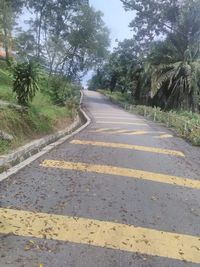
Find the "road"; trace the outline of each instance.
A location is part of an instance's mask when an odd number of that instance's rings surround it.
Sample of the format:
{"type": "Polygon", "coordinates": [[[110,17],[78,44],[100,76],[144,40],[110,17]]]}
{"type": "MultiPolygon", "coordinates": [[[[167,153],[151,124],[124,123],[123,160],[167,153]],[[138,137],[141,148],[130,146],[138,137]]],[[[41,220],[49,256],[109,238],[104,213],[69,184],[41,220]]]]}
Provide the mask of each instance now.
{"type": "Polygon", "coordinates": [[[1,196],[0,221],[0,267],[11,267],[119,267],[187,267],[200,266],[200,149],[192,146],[183,140],[174,136],[172,132],[160,125],[146,120],[142,117],[131,114],[112,104],[98,93],[94,92],[85,92],[84,102],[85,108],[92,120],[91,125],[68,141],[43,156],[11,177],[1,182],[0,191],[1,196]]]}

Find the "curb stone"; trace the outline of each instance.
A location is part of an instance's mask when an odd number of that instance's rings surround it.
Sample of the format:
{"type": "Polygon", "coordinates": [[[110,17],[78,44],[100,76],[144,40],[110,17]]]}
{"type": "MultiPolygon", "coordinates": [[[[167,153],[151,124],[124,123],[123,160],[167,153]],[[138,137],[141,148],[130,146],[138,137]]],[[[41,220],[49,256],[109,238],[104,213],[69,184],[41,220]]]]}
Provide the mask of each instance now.
{"type": "Polygon", "coordinates": [[[91,122],[91,120],[84,110],[81,107],[82,102],[83,98],[83,94],[81,91],[81,97],[79,113],[74,122],[69,126],[65,129],[56,133],[40,139],[31,142],[19,148],[11,154],[0,156],[0,173],[1,170],[5,171],[0,174],[0,182],[12,175],[17,173],[20,170],[51,150],[59,145],[60,145],[72,137],[86,128],[91,122]]]}

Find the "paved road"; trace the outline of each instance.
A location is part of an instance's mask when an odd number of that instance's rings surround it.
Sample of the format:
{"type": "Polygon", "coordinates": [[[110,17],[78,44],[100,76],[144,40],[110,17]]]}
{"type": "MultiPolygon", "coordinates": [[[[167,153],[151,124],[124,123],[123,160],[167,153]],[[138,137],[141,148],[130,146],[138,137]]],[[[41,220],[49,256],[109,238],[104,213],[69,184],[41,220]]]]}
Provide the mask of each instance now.
{"type": "Polygon", "coordinates": [[[121,267],[187,267],[200,266],[200,151],[179,138],[173,137],[171,132],[165,128],[138,116],[130,114],[110,103],[97,93],[93,92],[85,92],[85,107],[92,119],[92,124],[85,130],[70,140],[34,162],[0,184],[1,203],[0,214],[0,267],[23,267],[121,267]]]}

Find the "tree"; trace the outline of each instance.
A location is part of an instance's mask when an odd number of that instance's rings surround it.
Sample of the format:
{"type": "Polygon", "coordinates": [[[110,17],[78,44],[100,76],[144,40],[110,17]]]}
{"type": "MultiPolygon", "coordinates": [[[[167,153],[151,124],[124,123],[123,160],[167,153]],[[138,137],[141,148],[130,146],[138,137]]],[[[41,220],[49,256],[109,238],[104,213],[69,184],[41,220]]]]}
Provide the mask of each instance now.
{"type": "Polygon", "coordinates": [[[157,48],[157,53],[154,52],[154,55],[151,55],[154,66],[152,74],[152,97],[157,100],[164,109],[179,108],[189,110],[196,112],[198,111],[200,90],[200,85],[199,81],[200,75],[200,68],[199,51],[193,51],[189,49],[186,51],[183,58],[181,56],[181,52],[178,52],[177,47],[173,46],[167,39],[162,45],[157,48]]]}
{"type": "Polygon", "coordinates": [[[36,45],[34,36],[31,31],[27,31],[25,32],[21,30],[20,30],[17,36],[14,40],[14,49],[16,52],[17,57],[21,60],[25,60],[25,61],[29,59],[34,58],[35,55],[36,45]]]}
{"type": "Polygon", "coordinates": [[[23,5],[23,1],[21,0],[11,1],[13,0],[0,0],[0,41],[2,42],[5,49],[6,59],[7,64],[10,65],[10,55],[12,43],[11,37],[12,39],[12,32],[15,22],[17,14],[19,14],[21,10],[23,5]]]}
{"type": "Polygon", "coordinates": [[[104,24],[101,13],[96,11],[92,8],[82,3],[84,1],[50,0],[43,0],[40,2],[29,0],[29,8],[34,9],[37,15],[35,19],[31,22],[31,33],[36,32],[35,40],[36,52],[35,57],[48,70],[50,75],[55,74],[64,75],[72,80],[76,79],[80,79],[83,74],[90,68],[101,63],[107,55],[107,48],[109,45],[108,31],[104,24]]]}
{"type": "Polygon", "coordinates": [[[134,37],[141,46],[145,52],[143,55],[143,71],[140,72],[139,81],[144,75],[146,83],[140,84],[140,91],[146,91],[144,84],[148,84],[151,89],[152,104],[159,105],[164,109],[177,108],[181,108],[194,111],[197,111],[199,107],[199,96],[200,92],[199,81],[199,55],[200,27],[200,2],[197,0],[191,1],[187,0],[179,1],[166,0],[162,1],[148,0],[149,1],[139,0],[121,0],[127,10],[136,10],[136,16],[130,25],[135,31],[134,37]],[[145,66],[150,66],[146,69],[149,71],[145,71],[145,66]],[[155,41],[159,39],[161,41],[155,41]]]}
{"type": "MultiPolygon", "coordinates": [[[[90,68],[101,63],[107,55],[107,47],[109,46],[108,31],[105,26],[102,20],[102,14],[93,10],[91,7],[84,6],[71,19],[70,23],[69,28],[65,26],[61,29],[58,30],[56,34],[62,36],[62,39],[54,38],[54,34],[49,40],[47,48],[49,57],[51,58],[51,71],[64,74],[72,79],[75,79],[83,74],[90,68]]],[[[60,23],[54,28],[57,29],[60,27],[60,23]]]]}
{"type": "Polygon", "coordinates": [[[169,33],[176,30],[177,17],[179,16],[180,12],[180,8],[184,1],[170,0],[121,0],[126,10],[133,10],[137,13],[130,25],[136,33],[135,38],[140,42],[144,44],[147,42],[154,40],[154,37],[169,33]]]}

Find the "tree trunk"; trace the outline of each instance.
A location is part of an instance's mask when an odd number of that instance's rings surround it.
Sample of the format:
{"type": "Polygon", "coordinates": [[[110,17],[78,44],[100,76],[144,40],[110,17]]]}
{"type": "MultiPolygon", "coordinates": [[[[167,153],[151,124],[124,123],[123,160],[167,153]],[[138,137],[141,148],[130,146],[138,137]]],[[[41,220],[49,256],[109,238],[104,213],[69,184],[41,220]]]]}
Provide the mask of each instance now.
{"type": "Polygon", "coordinates": [[[9,47],[9,38],[10,40],[9,32],[9,28],[11,28],[11,16],[9,8],[10,8],[6,2],[7,1],[4,1],[3,6],[3,18],[2,16],[3,26],[3,43],[5,50],[5,58],[8,66],[10,66],[10,62],[9,47]]]}
{"type": "Polygon", "coordinates": [[[41,37],[42,21],[44,13],[43,12],[47,2],[47,0],[44,0],[43,4],[39,12],[39,20],[37,32],[38,33],[37,36],[37,49],[36,56],[39,60],[40,56],[40,52],[41,53],[40,49],[41,41],[41,37]]]}

